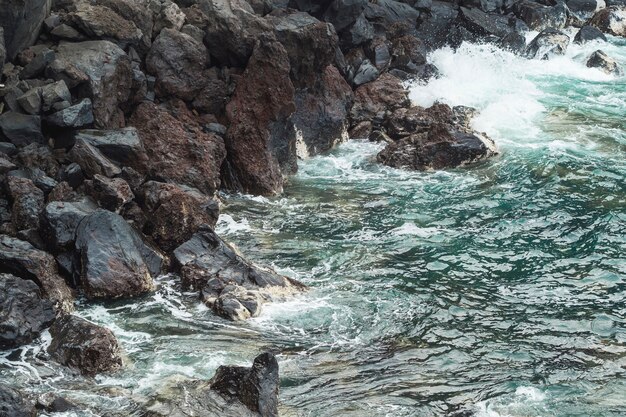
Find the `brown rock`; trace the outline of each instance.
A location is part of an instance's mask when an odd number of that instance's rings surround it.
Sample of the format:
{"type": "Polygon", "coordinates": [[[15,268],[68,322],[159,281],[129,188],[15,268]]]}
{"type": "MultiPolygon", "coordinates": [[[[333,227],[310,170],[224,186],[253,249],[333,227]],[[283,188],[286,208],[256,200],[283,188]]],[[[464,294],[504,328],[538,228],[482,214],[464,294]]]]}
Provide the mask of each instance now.
{"type": "Polygon", "coordinates": [[[119,213],[123,206],[124,206],[133,200],[134,196],[128,183],[124,180],[120,178],[108,178],[101,175],[95,174],[91,182],[90,190],[92,196],[94,196],[99,205],[107,210],[119,213]]]}
{"type": "Polygon", "coordinates": [[[410,104],[407,91],[402,84],[401,80],[386,72],[376,80],[361,86],[355,91],[355,99],[354,104],[351,110],[351,117],[353,126],[363,121],[382,122],[387,114],[392,112],[399,108],[408,107],[410,104]]]}

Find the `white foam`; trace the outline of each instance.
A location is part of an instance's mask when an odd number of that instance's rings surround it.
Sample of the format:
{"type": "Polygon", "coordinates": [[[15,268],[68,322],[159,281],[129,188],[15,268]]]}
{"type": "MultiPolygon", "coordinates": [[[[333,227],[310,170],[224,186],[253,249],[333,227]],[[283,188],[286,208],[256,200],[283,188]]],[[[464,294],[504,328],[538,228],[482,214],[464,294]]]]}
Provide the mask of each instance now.
{"type": "Polygon", "coordinates": [[[239,232],[251,231],[252,229],[247,219],[244,218],[239,221],[235,220],[231,215],[227,214],[220,214],[216,227],[216,232],[221,235],[224,234],[231,234],[239,232]]]}

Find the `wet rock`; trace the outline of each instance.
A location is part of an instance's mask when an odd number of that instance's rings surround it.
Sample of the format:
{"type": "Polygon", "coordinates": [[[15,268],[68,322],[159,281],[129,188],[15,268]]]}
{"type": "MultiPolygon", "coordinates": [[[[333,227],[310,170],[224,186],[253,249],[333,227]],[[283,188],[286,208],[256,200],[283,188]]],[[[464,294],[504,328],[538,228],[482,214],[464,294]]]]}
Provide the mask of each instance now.
{"type": "Polygon", "coordinates": [[[532,58],[545,60],[558,55],[564,55],[570,42],[570,37],[560,31],[550,28],[542,31],[530,42],[526,50],[526,56],[532,59],[532,58]]]}
{"type": "Polygon", "coordinates": [[[145,102],[138,106],[129,123],[135,126],[147,155],[148,165],[141,161],[131,166],[140,173],[147,175],[153,179],[164,182],[171,182],[196,188],[207,195],[212,195],[220,186],[220,168],[226,155],[223,139],[215,134],[207,133],[197,119],[182,102],[172,102],[169,107],[160,106],[149,102],[145,102]]]}
{"type": "Polygon", "coordinates": [[[402,2],[391,0],[379,0],[375,2],[367,2],[364,11],[365,17],[376,26],[379,30],[384,31],[388,29],[393,23],[405,22],[414,28],[419,17],[419,12],[409,5],[402,2]]]}
{"type": "Polygon", "coordinates": [[[585,21],[592,17],[595,13],[597,11],[604,8],[606,5],[604,0],[568,0],[566,4],[570,13],[574,14],[578,19],[585,21]]]}
{"type": "Polygon", "coordinates": [[[172,95],[184,100],[191,101],[202,90],[204,81],[203,73],[210,63],[208,52],[203,44],[190,36],[172,29],[164,29],[155,40],[146,58],[146,66],[149,72],[157,77],[156,84],[156,91],[159,96],[166,97],[172,95]]]}
{"type": "Polygon", "coordinates": [[[557,29],[565,27],[567,20],[567,7],[562,3],[553,6],[548,6],[528,0],[523,0],[514,4],[512,9],[516,16],[525,22],[531,30],[542,31],[546,29],[553,28],[557,29]]]}
{"type": "Polygon", "coordinates": [[[77,316],[69,315],[58,319],[49,330],[53,340],[48,348],[48,353],[59,363],[78,370],[85,376],[94,376],[100,373],[113,371],[121,367],[122,363],[118,342],[111,331],[77,316]]]}
{"type": "Polygon", "coordinates": [[[592,68],[598,68],[608,74],[619,76],[623,75],[624,73],[622,69],[618,63],[601,50],[597,50],[590,56],[586,63],[586,66],[592,68]]]}
{"type": "Polygon", "coordinates": [[[42,290],[45,297],[54,303],[55,311],[65,313],[73,310],[73,296],[71,291],[63,279],[58,274],[56,262],[53,257],[49,254],[33,247],[30,243],[4,235],[0,235],[0,272],[10,273],[21,278],[34,281],[42,290]]]}
{"type": "Polygon", "coordinates": [[[261,307],[264,301],[259,291],[251,290],[235,285],[228,285],[221,290],[218,297],[214,294],[214,287],[201,293],[203,302],[208,305],[213,307],[214,311],[219,315],[234,321],[242,321],[252,317],[256,317],[260,315],[261,311],[261,307]]]}
{"type": "MultiPolygon", "coordinates": [[[[55,320],[55,314],[52,302],[42,298],[39,287],[32,281],[22,279],[9,274],[0,274],[0,349],[13,348],[30,342],[39,335],[41,331],[49,326],[55,320]]],[[[3,410],[0,399],[0,412],[3,410]]]]}
{"type": "Polygon", "coordinates": [[[290,79],[290,65],[286,50],[279,42],[270,38],[258,42],[245,71],[237,83],[236,89],[226,109],[230,125],[226,138],[226,145],[231,172],[226,185],[248,193],[270,195],[282,192],[283,182],[283,173],[293,173],[297,168],[296,163],[295,132],[290,118],[296,109],[294,101],[294,87],[290,79]]]}
{"type": "Polygon", "coordinates": [[[43,21],[50,12],[51,0],[25,0],[20,2],[3,2],[0,14],[0,25],[3,29],[7,55],[8,60],[12,60],[20,51],[28,47],[34,43],[39,35],[43,21]]]}
{"type": "MultiPolygon", "coordinates": [[[[131,93],[133,76],[130,59],[120,47],[108,41],[88,41],[77,43],[63,43],[58,46],[55,73],[62,74],[74,74],[76,69],[87,76],[86,93],[92,102],[94,121],[97,128],[118,128],[124,126],[124,116],[119,106],[128,101],[131,93]]],[[[63,79],[71,89],[71,78],[80,79],[80,73],[64,77],[57,75],[57,79],[63,79]]]]}
{"type": "Polygon", "coordinates": [[[134,199],[134,196],[128,183],[121,178],[110,178],[97,174],[96,173],[91,181],[89,188],[90,194],[95,198],[99,205],[107,210],[119,213],[122,208],[134,199]]]}
{"type": "Polygon", "coordinates": [[[113,177],[121,173],[121,169],[106,157],[95,147],[91,145],[81,138],[77,138],[76,141],[69,154],[69,158],[80,166],[83,173],[90,178],[97,174],[103,175],[109,177],[113,177]]]}
{"type": "Polygon", "coordinates": [[[362,12],[354,23],[341,34],[341,40],[342,44],[346,49],[350,49],[366,43],[373,39],[375,33],[373,25],[366,19],[364,14],[362,12]]]}
{"type": "Polygon", "coordinates": [[[32,402],[25,397],[21,392],[3,383],[0,383],[0,415],[8,417],[33,417],[37,415],[36,410],[32,402]]]}
{"type": "Polygon", "coordinates": [[[511,32],[504,36],[499,43],[500,47],[516,54],[521,55],[525,53],[526,47],[526,40],[524,36],[516,32],[511,32]]]}
{"type": "Polygon", "coordinates": [[[97,209],[97,205],[90,200],[85,198],[80,201],[71,202],[63,201],[54,201],[47,204],[42,214],[42,235],[47,243],[48,247],[52,252],[57,253],[71,249],[74,244],[76,230],[81,221],[89,214],[93,212],[97,209]]]}
{"type": "Polygon", "coordinates": [[[373,82],[363,85],[356,89],[354,105],[351,110],[351,117],[353,125],[365,121],[373,122],[381,124],[386,114],[399,108],[409,106],[408,93],[402,84],[402,81],[390,74],[386,73],[373,82]]]}
{"type": "Polygon", "coordinates": [[[422,20],[416,32],[417,37],[425,42],[430,49],[436,49],[441,47],[449,42],[449,37],[456,25],[456,21],[458,14],[458,8],[455,4],[439,1],[433,1],[429,12],[422,20]]]}
{"type": "Polygon", "coordinates": [[[81,140],[97,149],[108,158],[121,165],[135,164],[139,161],[143,161],[146,157],[146,153],[136,128],[132,127],[110,130],[101,130],[91,129],[78,131],[75,136],[75,140],[81,140]]]}
{"type": "Polygon", "coordinates": [[[91,99],[85,98],[77,104],[66,108],[50,115],[45,118],[45,121],[50,125],[62,128],[79,128],[91,125],[94,121],[94,116],[91,99]]]}
{"type": "Polygon", "coordinates": [[[502,38],[512,31],[509,25],[509,17],[497,14],[489,14],[477,8],[469,9],[465,7],[460,7],[459,20],[464,27],[480,38],[484,38],[488,39],[491,36],[498,38],[502,38]]]}
{"type": "Polygon", "coordinates": [[[131,297],[154,290],[153,276],[159,275],[163,257],[145,243],[140,234],[129,225],[120,215],[104,210],[97,210],[83,219],[76,230],[75,248],[80,258],[80,278],[86,295],[90,298],[110,298],[131,297]]]}
{"type": "Polygon", "coordinates": [[[611,6],[597,12],[591,19],[588,24],[597,28],[603,32],[616,36],[626,37],[626,5],[619,6],[611,6]]]}
{"type": "Polygon", "coordinates": [[[581,28],[576,34],[574,39],[574,43],[581,44],[596,40],[607,41],[605,35],[597,28],[593,26],[586,25],[581,28]]]}
{"type": "Polygon", "coordinates": [[[76,406],[65,398],[56,395],[53,393],[49,392],[42,395],[37,398],[36,407],[38,409],[43,410],[49,413],[59,413],[71,411],[76,409],[76,406]]]}
{"type": "Polygon", "coordinates": [[[8,176],[6,180],[7,189],[13,202],[12,209],[12,221],[17,230],[21,230],[33,228],[37,229],[39,226],[39,215],[43,209],[44,201],[44,193],[29,179],[12,176],[8,176]]]}
{"type": "Polygon", "coordinates": [[[214,227],[219,215],[219,203],[212,198],[202,194],[196,190],[188,187],[150,181],[142,186],[139,192],[140,203],[147,215],[147,221],[144,232],[152,237],[162,250],[169,252],[189,239],[204,224],[214,227]]]}
{"type": "Polygon", "coordinates": [[[443,104],[434,104],[433,106],[426,108],[417,106],[406,108],[401,108],[394,111],[385,121],[385,127],[388,134],[393,140],[398,140],[416,133],[420,133],[427,132],[435,123],[453,123],[454,114],[452,108],[443,104]]]}
{"type": "Polygon", "coordinates": [[[24,146],[33,143],[44,143],[45,140],[41,131],[41,121],[40,116],[26,115],[10,111],[0,115],[0,129],[5,137],[12,143],[17,146],[24,146]]]}

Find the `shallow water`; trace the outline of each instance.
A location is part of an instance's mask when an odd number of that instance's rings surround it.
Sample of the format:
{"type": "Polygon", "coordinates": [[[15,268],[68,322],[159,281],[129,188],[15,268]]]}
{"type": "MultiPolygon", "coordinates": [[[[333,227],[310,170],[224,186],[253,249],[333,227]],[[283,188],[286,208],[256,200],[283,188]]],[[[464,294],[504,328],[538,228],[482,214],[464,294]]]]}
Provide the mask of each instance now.
{"type": "MultiPolygon", "coordinates": [[[[171,375],[209,378],[220,364],[247,364],[264,348],[280,354],[282,414],[289,416],[440,416],[467,409],[481,416],[626,416],[626,81],[583,66],[586,58],[599,44],[582,47],[572,45],[566,56],[549,61],[527,61],[488,46],[464,45],[456,52],[441,49],[431,57],[442,73],[441,79],[410,87],[414,103],[428,106],[436,100],[473,106],[483,111],[473,125],[496,139],[502,154],[485,164],[448,172],[414,173],[382,167],[373,161],[380,145],[357,141],[345,143],[330,154],[304,161],[280,198],[225,196],[218,231],[254,260],[274,266],[280,272],[302,280],[312,288],[307,294],[288,302],[267,306],[261,317],[242,324],[219,319],[198,302],[194,294],[181,293],[172,277],[161,277],[158,293],[134,302],[80,307],[79,314],[112,328],[124,346],[128,365],[121,373],[98,378],[95,385],[39,360],[41,343],[0,361],[0,375],[21,384],[38,380],[32,391],[56,390],[93,408],[93,415],[130,414],[171,375]]],[[[626,41],[613,39],[601,48],[626,66],[626,41]]]]}

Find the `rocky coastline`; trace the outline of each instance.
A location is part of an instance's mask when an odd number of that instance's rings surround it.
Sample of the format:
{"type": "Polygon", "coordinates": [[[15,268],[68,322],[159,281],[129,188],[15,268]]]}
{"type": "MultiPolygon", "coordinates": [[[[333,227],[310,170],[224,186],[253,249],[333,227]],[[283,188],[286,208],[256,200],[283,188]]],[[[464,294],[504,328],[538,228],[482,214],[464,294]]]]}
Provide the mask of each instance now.
{"type": "MultiPolygon", "coordinates": [[[[436,103],[427,109],[410,102],[405,84],[437,77],[437,68],[427,61],[429,52],[444,46],[458,47],[463,42],[489,42],[529,59],[548,60],[565,53],[570,42],[606,41],[606,35],[626,37],[626,4],[623,0],[517,1],[489,0],[432,1],[356,0],[41,0],[0,1],[0,324],[0,350],[16,350],[49,332],[48,358],[89,378],[124,367],[123,354],[113,332],[75,315],[76,299],[99,301],[140,297],[155,290],[155,278],[168,273],[217,315],[236,322],[261,315],[263,305],[306,291],[306,285],[252,262],[214,231],[220,212],[219,191],[268,196],[279,195],[301,160],[327,152],[345,140],[372,140],[386,144],[376,158],[379,163],[400,169],[435,170],[463,167],[498,155],[495,141],[472,128],[473,108],[436,103]],[[578,29],[573,40],[562,29],[572,26],[578,29]],[[529,31],[539,32],[529,43],[525,42],[529,31]]],[[[176,415],[278,416],[278,364],[272,352],[259,355],[250,368],[222,367],[211,381],[181,380],[143,406],[146,416],[176,415]],[[183,392],[194,400],[184,403],[180,397],[183,392]]],[[[29,416],[79,407],[57,397],[33,398],[0,381],[0,416],[29,416]]],[[[624,70],[600,49],[586,59],[586,65],[617,76],[624,70]]]]}

